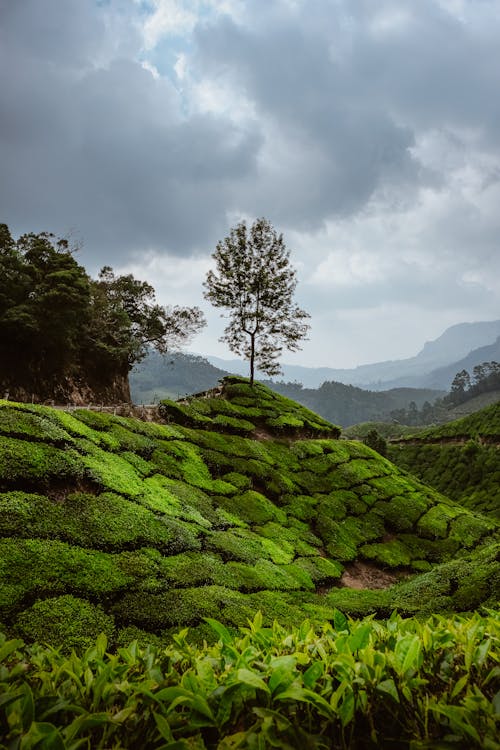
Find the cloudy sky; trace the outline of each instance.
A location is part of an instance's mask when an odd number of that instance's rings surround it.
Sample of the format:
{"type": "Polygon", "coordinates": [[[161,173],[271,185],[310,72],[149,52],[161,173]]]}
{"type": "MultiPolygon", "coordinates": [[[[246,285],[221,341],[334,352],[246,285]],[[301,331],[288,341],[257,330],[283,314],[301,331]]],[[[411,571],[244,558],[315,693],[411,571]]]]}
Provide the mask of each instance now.
{"type": "Polygon", "coordinates": [[[283,235],[299,273],[298,300],[311,314],[312,331],[301,352],[284,357],[287,362],[341,367],[411,355],[453,323],[500,318],[500,0],[102,0],[0,0],[0,214],[15,236],[23,232],[49,230],[80,243],[79,259],[93,274],[104,263],[152,282],[162,303],[197,304],[205,309],[211,325],[191,346],[195,351],[231,357],[225,346],[216,342],[224,323],[202,298],[202,285],[215,245],[238,220],[266,216],[283,235]]]}

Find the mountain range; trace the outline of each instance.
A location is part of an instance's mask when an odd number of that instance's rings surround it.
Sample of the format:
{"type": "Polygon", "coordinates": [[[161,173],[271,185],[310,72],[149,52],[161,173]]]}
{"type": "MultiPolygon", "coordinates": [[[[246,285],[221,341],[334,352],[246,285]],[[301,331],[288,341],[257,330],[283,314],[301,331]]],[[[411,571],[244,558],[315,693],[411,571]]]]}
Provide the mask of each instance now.
{"type": "MultiPolygon", "coordinates": [[[[446,329],[443,334],[433,341],[426,342],[421,351],[413,357],[361,365],[351,369],[322,367],[312,368],[296,365],[282,364],[283,380],[301,382],[306,388],[316,388],[326,381],[334,381],[371,390],[385,390],[402,387],[448,390],[455,374],[461,369],[471,369],[475,364],[500,358],[500,320],[457,324],[446,329]]],[[[238,374],[247,375],[248,365],[241,360],[206,356],[209,362],[222,370],[238,374]]]]}

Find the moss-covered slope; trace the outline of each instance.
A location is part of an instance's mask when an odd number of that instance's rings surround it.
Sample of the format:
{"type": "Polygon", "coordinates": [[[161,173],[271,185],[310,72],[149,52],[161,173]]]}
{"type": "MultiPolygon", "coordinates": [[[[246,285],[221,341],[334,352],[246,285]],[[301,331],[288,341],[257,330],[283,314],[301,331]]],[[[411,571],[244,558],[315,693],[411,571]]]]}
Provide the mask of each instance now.
{"type": "MultiPolygon", "coordinates": [[[[153,633],[201,622],[203,617],[218,617],[230,625],[242,624],[259,608],[267,619],[329,618],[335,606],[353,613],[388,612],[400,602],[404,611],[432,611],[432,607],[467,609],[485,602],[496,603],[500,589],[496,523],[473,513],[429,489],[360,443],[327,438],[290,440],[290,434],[337,434],[336,428],[261,386],[254,393],[244,380],[228,380],[216,399],[192,400],[185,423],[156,424],[84,410],[72,414],[44,407],[0,401],[0,620],[24,636],[57,641],[52,629],[69,640],[104,630],[120,639],[138,628],[153,633]],[[358,591],[342,587],[355,561],[375,574],[382,569],[406,573],[426,571],[425,577],[405,581],[388,590],[358,591]],[[253,420],[252,437],[214,431],[220,413],[240,422],[253,420]],[[192,413],[206,416],[193,426],[192,413]]],[[[172,421],[177,407],[169,405],[166,411],[172,421]]],[[[225,429],[232,431],[242,427],[231,422],[225,429]]]]}
{"type": "Polygon", "coordinates": [[[414,474],[423,481],[466,507],[500,519],[500,401],[480,411],[463,418],[438,427],[424,430],[389,447],[389,458],[399,466],[414,474]]]}

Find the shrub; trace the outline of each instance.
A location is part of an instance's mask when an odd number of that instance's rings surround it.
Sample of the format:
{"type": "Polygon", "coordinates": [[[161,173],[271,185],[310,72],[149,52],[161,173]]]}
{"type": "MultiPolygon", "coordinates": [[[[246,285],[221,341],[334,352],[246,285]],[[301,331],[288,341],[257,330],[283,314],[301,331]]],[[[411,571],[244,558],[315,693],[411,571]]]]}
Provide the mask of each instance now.
{"type": "Polygon", "coordinates": [[[77,479],[82,477],[84,469],[84,460],[72,449],[64,450],[42,443],[27,442],[22,440],[4,437],[0,440],[0,485],[6,488],[14,486],[20,483],[42,487],[47,487],[51,481],[77,479]]]}
{"type": "Polygon", "coordinates": [[[16,623],[16,628],[21,635],[29,641],[37,641],[42,644],[61,645],[64,651],[68,652],[74,649],[81,651],[90,647],[100,633],[105,633],[110,640],[113,636],[114,630],[114,620],[112,616],[105,614],[101,607],[79,598],[69,595],[64,595],[37,602],[18,616],[16,623]]]}
{"type": "Polygon", "coordinates": [[[386,566],[395,568],[409,566],[411,562],[411,555],[410,551],[403,543],[398,540],[392,540],[387,542],[376,544],[369,544],[361,546],[359,551],[361,556],[365,559],[374,561],[386,566]]]}

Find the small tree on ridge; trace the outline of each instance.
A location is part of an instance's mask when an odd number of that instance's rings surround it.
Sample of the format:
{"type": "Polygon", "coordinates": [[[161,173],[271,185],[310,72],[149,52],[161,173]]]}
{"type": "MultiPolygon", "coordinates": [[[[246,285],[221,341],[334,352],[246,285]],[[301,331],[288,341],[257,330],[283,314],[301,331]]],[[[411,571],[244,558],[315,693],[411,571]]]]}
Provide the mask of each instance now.
{"type": "Polygon", "coordinates": [[[255,370],[258,369],[270,376],[279,374],[281,370],[278,360],[284,348],[294,352],[300,348],[299,342],[306,337],[309,326],[305,321],[310,316],[293,302],[293,296],[297,283],[295,270],[290,266],[289,259],[290,253],[285,246],[282,235],[278,235],[267,218],[259,218],[248,230],[245,222],[239,223],[222,242],[218,243],[213,256],[216,263],[216,271],[209,271],[204,285],[206,289],[205,296],[214,306],[229,309],[229,322],[220,340],[226,342],[232,352],[250,361],[250,384],[253,385],[255,370]]]}

